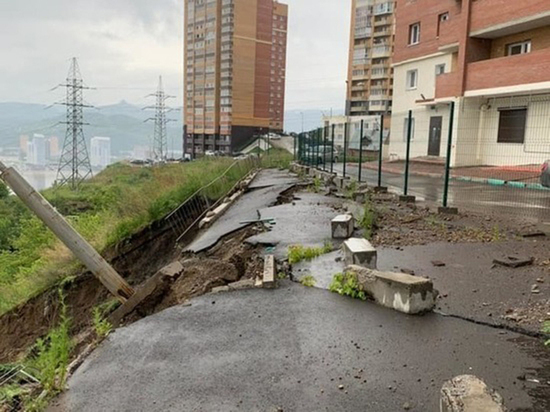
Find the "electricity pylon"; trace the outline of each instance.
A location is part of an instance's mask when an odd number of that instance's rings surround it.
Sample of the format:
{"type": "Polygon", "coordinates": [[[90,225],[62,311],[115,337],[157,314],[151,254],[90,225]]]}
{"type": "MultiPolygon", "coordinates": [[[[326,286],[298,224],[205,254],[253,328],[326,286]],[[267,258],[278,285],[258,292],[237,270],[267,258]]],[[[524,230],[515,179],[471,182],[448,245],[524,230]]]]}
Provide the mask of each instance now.
{"type": "Polygon", "coordinates": [[[147,119],[146,121],[154,121],[153,157],[155,161],[160,162],[166,161],[168,152],[167,148],[168,144],[167,139],[167,131],[166,124],[169,122],[175,120],[166,118],[166,114],[174,109],[166,107],[166,100],[170,98],[174,98],[175,96],[166,95],[163,88],[162,80],[162,76],[159,76],[159,85],[156,93],[148,95],[147,97],[156,97],[156,105],[145,107],[144,110],[149,109],[155,109],[155,117],[147,119]]]}
{"type": "Polygon", "coordinates": [[[65,84],[58,85],[66,88],[66,100],[57,104],[67,106],[66,121],[61,123],[66,125],[66,134],[61,154],[56,181],[59,186],[69,185],[73,191],[78,188],[81,182],[92,176],[92,170],[83,131],[83,126],[89,124],[84,122],[83,115],[83,109],[93,107],[84,103],[83,96],[83,90],[90,88],[84,85],[77,60],[73,57],[65,84]]]}

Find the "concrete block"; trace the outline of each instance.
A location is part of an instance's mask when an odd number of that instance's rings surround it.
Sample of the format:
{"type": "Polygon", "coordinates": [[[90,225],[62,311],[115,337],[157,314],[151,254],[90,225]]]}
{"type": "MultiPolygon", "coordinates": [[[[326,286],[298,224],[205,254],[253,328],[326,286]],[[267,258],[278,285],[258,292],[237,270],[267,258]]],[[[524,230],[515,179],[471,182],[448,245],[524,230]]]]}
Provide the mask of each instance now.
{"type": "Polygon", "coordinates": [[[263,288],[276,288],[276,269],[275,260],[273,255],[266,255],[264,260],[263,283],[263,288]]]}
{"type": "Polygon", "coordinates": [[[501,395],[491,389],[480,379],[472,375],[462,375],[444,383],[440,395],[440,412],[506,412],[501,395]]]}
{"type": "Polygon", "coordinates": [[[401,273],[382,272],[355,265],[351,265],[346,268],[346,273],[354,273],[361,288],[379,304],[386,307],[408,314],[418,314],[433,310],[435,304],[438,292],[433,288],[433,283],[429,279],[417,276],[401,273]]]}
{"type": "Polygon", "coordinates": [[[399,196],[399,200],[400,202],[409,203],[414,203],[416,202],[416,198],[415,196],[407,195],[401,195],[399,196]]]}
{"type": "Polygon", "coordinates": [[[377,261],[377,252],[370,242],[363,238],[350,238],[343,243],[343,246],[346,265],[358,265],[374,269],[376,269],[377,261]]]}
{"type": "Polygon", "coordinates": [[[340,215],[331,220],[331,224],[332,234],[332,238],[337,239],[346,239],[350,238],[353,234],[355,222],[354,217],[350,214],[346,214],[344,215],[340,215]]]}
{"type": "Polygon", "coordinates": [[[227,286],[229,290],[241,290],[253,288],[255,287],[255,279],[244,279],[239,281],[228,284],[227,286]]]}
{"type": "Polygon", "coordinates": [[[439,207],[438,209],[438,213],[441,214],[453,215],[457,215],[458,213],[458,208],[454,207],[439,207]]]}
{"type": "Polygon", "coordinates": [[[339,189],[343,188],[344,180],[342,177],[335,177],[333,181],[334,183],[337,187],[339,189]]]}
{"type": "Polygon", "coordinates": [[[385,186],[378,186],[374,187],[374,192],[377,193],[383,194],[388,193],[388,188],[385,186]]]}

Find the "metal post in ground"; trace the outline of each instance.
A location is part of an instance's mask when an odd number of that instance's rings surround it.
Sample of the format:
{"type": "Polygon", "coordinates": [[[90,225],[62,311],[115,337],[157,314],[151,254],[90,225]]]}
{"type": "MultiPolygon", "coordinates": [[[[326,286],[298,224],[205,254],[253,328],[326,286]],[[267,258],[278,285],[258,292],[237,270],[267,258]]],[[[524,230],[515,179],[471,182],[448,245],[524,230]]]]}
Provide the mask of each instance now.
{"type": "Polygon", "coordinates": [[[343,167],[343,177],[346,178],[346,169],[347,155],[347,151],[348,131],[348,121],[346,118],[346,121],[344,125],[344,138],[343,167]]]}
{"type": "Polygon", "coordinates": [[[0,177],[13,191],[19,198],[67,247],[100,281],[111,293],[123,303],[134,294],[134,290],[92,246],[66,221],[60,213],[13,168],[8,168],[0,161],[0,177]]]}
{"type": "Polygon", "coordinates": [[[404,195],[400,196],[400,200],[406,202],[414,202],[416,197],[408,195],[409,176],[410,156],[410,149],[412,137],[412,110],[409,110],[408,114],[407,129],[407,134],[406,157],[405,169],[404,184],[404,195]]]}
{"type": "Polygon", "coordinates": [[[296,147],[297,147],[296,139],[296,135],[294,135],[293,140],[293,147],[294,161],[296,161],[297,157],[296,147]]]}
{"type": "Polygon", "coordinates": [[[319,128],[317,129],[316,148],[316,157],[315,162],[317,166],[318,170],[319,169],[320,163],[320,150],[321,132],[322,134],[321,128],[319,128]]]}
{"type": "Polygon", "coordinates": [[[361,182],[362,174],[362,163],[363,143],[364,124],[364,120],[361,120],[360,126],[359,147],[359,162],[358,166],[359,168],[358,177],[358,181],[361,182]]]}
{"type": "Polygon", "coordinates": [[[323,170],[326,171],[326,148],[328,132],[328,126],[325,126],[324,129],[324,138],[322,143],[323,151],[323,170]]]}
{"type": "Polygon", "coordinates": [[[454,122],[455,102],[451,102],[450,107],[449,122],[449,126],[446,159],[445,176],[443,198],[443,206],[438,209],[440,213],[454,214],[458,214],[458,209],[454,207],[448,207],[448,197],[450,174],[450,169],[452,150],[452,142],[454,122]]]}
{"type": "Polygon", "coordinates": [[[378,178],[377,187],[374,189],[378,192],[382,192],[383,193],[387,192],[387,187],[382,186],[382,177],[383,155],[383,148],[384,126],[384,116],[385,115],[381,114],[380,119],[379,142],[378,166],[378,178]]]}
{"type": "Polygon", "coordinates": [[[331,161],[330,172],[333,173],[334,159],[334,150],[335,132],[335,124],[333,124],[332,127],[331,149],[331,161]]]}

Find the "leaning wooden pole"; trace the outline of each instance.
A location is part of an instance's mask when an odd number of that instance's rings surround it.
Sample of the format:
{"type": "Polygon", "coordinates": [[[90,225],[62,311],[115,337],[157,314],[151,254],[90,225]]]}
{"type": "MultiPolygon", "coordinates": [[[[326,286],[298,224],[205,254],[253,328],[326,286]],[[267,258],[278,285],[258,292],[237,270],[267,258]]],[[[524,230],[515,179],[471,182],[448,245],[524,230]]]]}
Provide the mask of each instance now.
{"type": "Polygon", "coordinates": [[[103,284],[109,291],[123,303],[135,292],[132,288],[86,240],[64,219],[62,215],[13,168],[8,168],[0,161],[0,177],[32,212],[43,222],[103,284]]]}

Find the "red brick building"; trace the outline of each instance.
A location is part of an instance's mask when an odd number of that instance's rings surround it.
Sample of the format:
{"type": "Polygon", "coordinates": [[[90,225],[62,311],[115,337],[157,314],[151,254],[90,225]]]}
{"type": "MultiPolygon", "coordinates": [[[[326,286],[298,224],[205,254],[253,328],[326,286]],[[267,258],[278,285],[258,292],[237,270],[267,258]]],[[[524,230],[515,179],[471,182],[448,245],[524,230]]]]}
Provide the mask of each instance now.
{"type": "Polygon", "coordinates": [[[453,137],[455,145],[452,161],[454,165],[503,165],[539,163],[550,156],[550,0],[397,0],[394,63],[394,90],[392,132],[390,155],[401,157],[408,130],[407,111],[413,110],[412,156],[444,156],[448,131],[450,102],[456,103],[453,137]]]}

